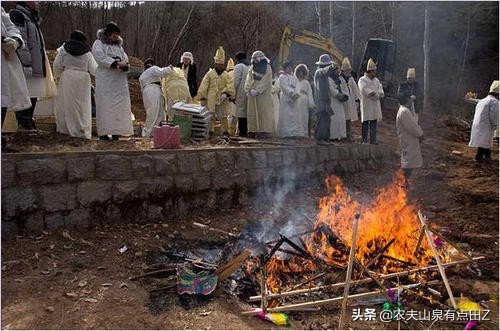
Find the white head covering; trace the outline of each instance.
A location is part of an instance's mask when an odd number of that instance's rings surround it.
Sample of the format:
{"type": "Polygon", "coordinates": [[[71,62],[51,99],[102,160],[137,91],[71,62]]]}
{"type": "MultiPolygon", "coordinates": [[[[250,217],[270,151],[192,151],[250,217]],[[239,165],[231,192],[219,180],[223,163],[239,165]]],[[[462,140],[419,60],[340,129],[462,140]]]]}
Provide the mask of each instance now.
{"type": "Polygon", "coordinates": [[[408,68],[407,73],[407,78],[416,78],[416,73],[415,68],[408,68]]]}
{"type": "Polygon", "coordinates": [[[261,61],[262,59],[266,59],[267,62],[270,63],[270,61],[265,55],[262,51],[254,51],[251,58],[252,60],[255,59],[257,61],[261,61]]]}
{"type": "Polygon", "coordinates": [[[498,94],[499,92],[499,82],[500,81],[497,80],[493,81],[493,82],[490,87],[489,93],[494,93],[498,94]]]}
{"type": "Polygon", "coordinates": [[[319,57],[319,61],[314,64],[318,65],[329,65],[333,63],[329,54],[323,54],[319,57]]]}
{"type": "Polygon", "coordinates": [[[187,51],[182,54],[180,62],[184,61],[183,60],[183,58],[189,58],[191,61],[191,63],[194,63],[194,58],[191,52],[187,52],[187,51]]]}

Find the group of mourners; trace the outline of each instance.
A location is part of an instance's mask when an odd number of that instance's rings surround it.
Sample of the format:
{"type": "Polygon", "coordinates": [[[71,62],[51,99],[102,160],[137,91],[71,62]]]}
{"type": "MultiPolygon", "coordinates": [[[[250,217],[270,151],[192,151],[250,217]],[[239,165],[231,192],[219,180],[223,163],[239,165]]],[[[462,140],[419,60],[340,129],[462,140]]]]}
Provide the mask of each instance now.
{"type": "MultiPolygon", "coordinates": [[[[364,74],[357,83],[353,76],[350,61],[344,57],[340,69],[327,53],[320,56],[314,74],[310,75],[306,65],[286,62],[279,74],[274,75],[269,60],[262,51],[255,50],[248,61],[245,51],[235,53],[236,65],[231,57],[227,60],[222,46],[216,50],[212,67],[206,73],[198,87],[196,66],[192,52],[184,52],[178,64],[160,68],[153,59],[145,59],[143,72],[139,78],[146,115],[142,136],[152,137],[154,126],[167,119],[172,120],[174,115],[172,106],[175,102],[198,103],[212,113],[211,132],[218,126],[224,134],[256,138],[265,138],[270,136],[304,138],[311,137],[312,115],[317,115],[314,136],[318,144],[328,144],[333,140],[353,141],[351,122],[358,120],[358,109],[361,116],[361,143],[377,144],[377,122],[382,119],[381,100],[385,97],[382,85],[377,76],[377,64],[370,58],[364,74]]],[[[97,38],[91,47],[85,33],[75,30],[58,50],[52,68],[48,61],[43,35],[40,29],[37,2],[17,2],[16,8],[7,13],[2,9],[2,126],[7,111],[14,111],[20,128],[30,130],[35,128],[33,115],[37,100],[44,97],[56,95],[56,123],[58,132],[90,140],[92,128],[91,75],[95,76],[95,99],[97,132],[100,140],[118,140],[120,136],[133,135],[133,118],[128,84],[129,60],[124,48],[119,26],[112,21],[97,32],[97,38]]],[[[400,107],[396,120],[397,132],[401,146],[402,167],[407,175],[415,168],[423,166],[420,148],[423,132],[418,123],[419,108],[417,102],[419,91],[414,68],[408,68],[406,81],[400,84],[398,92],[400,107]]],[[[476,110],[470,146],[479,147],[477,160],[490,159],[491,135],[492,127],[498,125],[498,80],[491,87],[489,96],[479,102],[477,109],[488,109],[481,111],[476,110]],[[488,123],[480,122],[487,117],[488,123]]]]}

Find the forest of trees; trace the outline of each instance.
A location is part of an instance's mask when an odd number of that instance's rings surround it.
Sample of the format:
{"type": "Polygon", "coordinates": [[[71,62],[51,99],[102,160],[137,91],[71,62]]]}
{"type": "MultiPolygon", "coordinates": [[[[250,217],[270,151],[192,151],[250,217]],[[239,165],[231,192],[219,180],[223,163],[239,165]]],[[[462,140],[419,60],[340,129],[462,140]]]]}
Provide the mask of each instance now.
{"type": "MultiPolygon", "coordinates": [[[[71,2],[42,2],[40,14],[43,20],[41,24],[48,49],[57,49],[75,28],[87,33],[93,42],[97,31],[109,21],[115,21],[121,27],[127,53],[142,59],[153,57],[161,64],[176,63],[183,51],[192,51],[199,68],[200,78],[211,64],[215,49],[220,45],[224,45],[227,59],[242,49],[250,53],[257,49],[264,51],[275,65],[282,32],[286,23],[295,28],[316,32],[332,39],[345,56],[349,57],[355,69],[359,66],[367,38],[382,38],[395,40],[397,47],[395,81],[401,81],[405,76],[407,67],[412,66],[417,68],[417,79],[423,87],[424,63],[424,7],[428,10],[429,44],[429,97],[434,109],[438,110],[448,105],[461,106],[461,100],[467,91],[477,91],[483,96],[492,80],[498,79],[499,61],[498,53],[499,41],[499,2],[399,2],[395,1],[373,2],[195,2],[113,2],[107,1],[94,2],[75,1],[71,2]]],[[[15,3],[3,2],[3,6],[9,10],[15,3]]]]}

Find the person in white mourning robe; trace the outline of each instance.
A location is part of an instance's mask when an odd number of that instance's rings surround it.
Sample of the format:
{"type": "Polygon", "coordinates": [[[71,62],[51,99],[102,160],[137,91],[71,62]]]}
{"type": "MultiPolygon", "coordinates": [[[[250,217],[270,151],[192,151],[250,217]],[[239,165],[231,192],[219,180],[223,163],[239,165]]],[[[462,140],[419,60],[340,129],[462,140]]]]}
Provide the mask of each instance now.
{"type": "Polygon", "coordinates": [[[91,139],[92,126],[91,83],[90,75],[94,76],[97,68],[97,64],[92,55],[90,47],[87,42],[87,37],[83,32],[76,30],[71,33],[69,38],[59,49],[53,64],[53,68],[54,76],[58,82],[58,90],[56,120],[57,132],[80,138],[91,139]]]}
{"type": "Polygon", "coordinates": [[[329,84],[331,107],[334,113],[331,115],[330,126],[330,140],[339,140],[343,139],[347,137],[346,130],[346,120],[344,108],[344,104],[348,99],[346,87],[342,88],[338,73],[335,70],[328,79],[329,84]]]}
{"type": "Polygon", "coordinates": [[[140,75],[139,80],[141,87],[143,101],[146,113],[146,119],[142,133],[142,137],[152,137],[154,126],[159,125],[161,121],[165,119],[165,99],[162,92],[161,79],[169,75],[173,70],[171,66],[162,68],[155,65],[155,61],[152,59],[147,59],[144,63],[144,72],[140,75]]]}
{"type": "Polygon", "coordinates": [[[298,82],[297,88],[299,95],[297,102],[297,111],[296,115],[297,119],[297,130],[294,135],[296,137],[309,137],[309,114],[315,107],[312,89],[311,85],[307,78],[309,75],[309,70],[305,64],[300,64],[295,67],[294,73],[297,78],[298,82]]]}
{"type": "Polygon", "coordinates": [[[499,123],[499,81],[495,80],[491,85],[487,96],[479,101],[476,107],[471,129],[471,138],[469,143],[469,147],[478,147],[475,159],[478,162],[491,162],[491,148],[493,141],[494,129],[498,127],[499,123]]]}
{"type": "Polygon", "coordinates": [[[377,121],[382,120],[381,100],[385,97],[384,91],[382,85],[376,76],[377,72],[377,67],[374,61],[370,58],[367,64],[367,68],[364,76],[359,79],[358,86],[360,91],[361,101],[360,110],[361,108],[362,134],[362,143],[368,143],[368,135],[370,144],[377,144],[376,137],[377,125],[377,121]]]}
{"type": "Polygon", "coordinates": [[[130,95],[128,86],[127,73],[129,70],[129,62],[128,57],[123,48],[123,41],[120,35],[120,29],[116,23],[110,22],[102,29],[97,32],[97,38],[92,47],[92,52],[98,65],[96,73],[95,99],[96,101],[96,123],[99,139],[104,140],[109,140],[109,135],[112,135],[113,140],[118,140],[121,135],[133,135],[133,128],[130,95]]]}
{"type": "Polygon", "coordinates": [[[284,72],[279,76],[278,81],[280,92],[278,127],[278,135],[281,137],[292,137],[296,135],[299,130],[300,125],[298,119],[297,101],[300,96],[297,88],[298,82],[297,78],[293,73],[293,64],[289,61],[284,63],[283,68],[284,72]]]}
{"type": "Polygon", "coordinates": [[[420,143],[423,139],[423,131],[418,123],[418,118],[413,110],[411,110],[412,100],[409,94],[404,93],[399,96],[400,106],[396,118],[396,125],[397,133],[401,150],[401,164],[406,180],[411,176],[413,169],[422,167],[423,161],[420,147],[420,143]]]}
{"type": "MultiPolygon", "coordinates": [[[[1,6],[1,34],[2,38],[1,65],[2,78],[1,79],[1,108],[2,112],[1,123],[3,127],[7,112],[15,112],[31,108],[31,101],[22,65],[15,51],[20,48],[24,44],[20,31],[12,22],[9,16],[1,6]]],[[[3,137],[2,136],[2,152],[7,152],[11,149],[7,147],[3,137]]]]}
{"type": "Polygon", "coordinates": [[[348,100],[343,104],[344,108],[346,123],[346,129],[347,141],[350,142],[352,141],[352,137],[351,122],[358,120],[358,111],[360,100],[360,95],[358,86],[352,76],[352,67],[347,57],[343,59],[341,67],[341,74],[339,78],[341,82],[342,89],[347,92],[348,100]]]}

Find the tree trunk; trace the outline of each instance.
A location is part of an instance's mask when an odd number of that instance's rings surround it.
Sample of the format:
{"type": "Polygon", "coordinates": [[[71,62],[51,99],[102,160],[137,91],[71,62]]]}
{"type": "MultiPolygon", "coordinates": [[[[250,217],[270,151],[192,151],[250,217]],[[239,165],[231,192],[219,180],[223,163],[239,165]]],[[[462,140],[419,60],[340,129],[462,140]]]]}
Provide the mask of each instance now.
{"type": "Polygon", "coordinates": [[[331,0],[329,3],[329,36],[332,42],[334,42],[334,38],[333,34],[334,30],[333,23],[334,11],[333,6],[334,4],[331,0]]]}
{"type": "Polygon", "coordinates": [[[394,32],[395,18],[394,13],[396,4],[394,3],[396,2],[391,2],[390,6],[391,10],[391,40],[394,40],[394,32]]]}
{"type": "Polygon", "coordinates": [[[424,1],[424,36],[423,40],[424,62],[424,87],[423,91],[424,95],[423,102],[423,110],[424,112],[428,111],[429,105],[429,86],[430,64],[430,22],[429,3],[424,1]]]}
{"type": "Polygon", "coordinates": [[[466,62],[467,58],[467,54],[469,45],[470,35],[471,15],[470,10],[471,10],[468,4],[466,5],[467,17],[467,23],[466,36],[464,42],[464,46],[463,57],[460,72],[458,81],[457,86],[457,95],[460,96],[460,89],[462,84],[465,67],[466,62]]]}
{"type": "Polygon", "coordinates": [[[314,6],[317,18],[318,18],[318,34],[320,34],[321,35],[323,30],[323,26],[321,14],[321,2],[314,2],[314,6]]]}
{"type": "Polygon", "coordinates": [[[355,61],[354,63],[355,42],[355,37],[356,17],[356,2],[354,1],[352,1],[352,14],[351,41],[351,60],[354,66],[355,61]]]}
{"type": "Polygon", "coordinates": [[[194,3],[190,9],[187,17],[185,22],[177,36],[169,53],[168,58],[168,63],[172,63],[173,57],[174,52],[185,33],[187,29],[190,19],[195,7],[194,3]]]}

